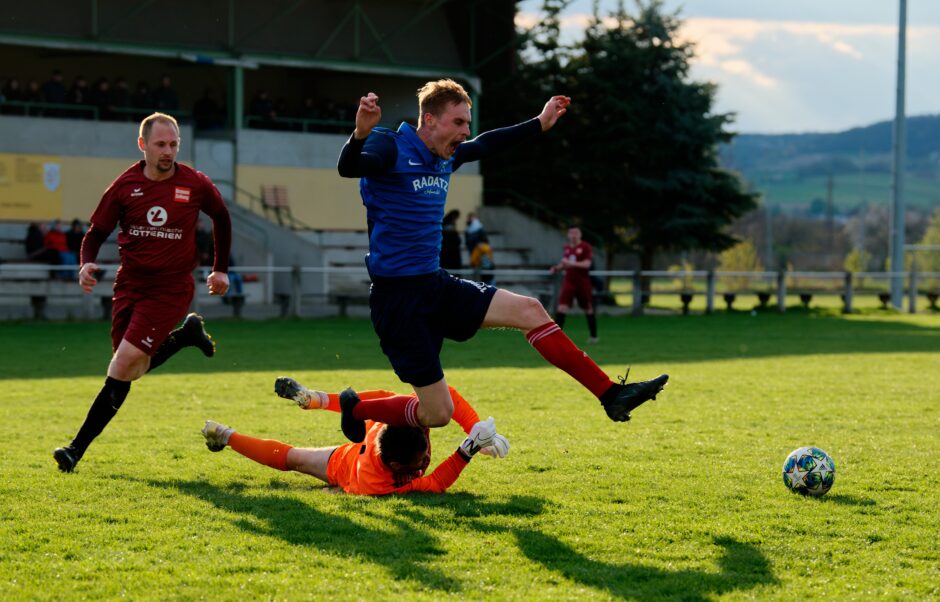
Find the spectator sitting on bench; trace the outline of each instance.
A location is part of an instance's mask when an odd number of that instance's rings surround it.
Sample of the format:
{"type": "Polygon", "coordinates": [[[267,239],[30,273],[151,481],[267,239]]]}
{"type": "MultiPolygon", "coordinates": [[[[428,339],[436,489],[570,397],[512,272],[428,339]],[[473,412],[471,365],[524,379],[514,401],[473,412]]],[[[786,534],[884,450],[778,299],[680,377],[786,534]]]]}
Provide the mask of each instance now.
{"type": "MultiPolygon", "coordinates": [[[[57,257],[55,263],[58,265],[74,265],[78,262],[75,254],[69,251],[67,239],[65,233],[61,231],[58,220],[53,220],[50,224],[49,229],[46,233],[44,239],[44,247],[56,253],[57,257]]],[[[77,273],[73,270],[57,270],[56,275],[59,279],[70,280],[77,278],[77,273]]]]}
{"type": "Polygon", "coordinates": [[[85,232],[82,222],[78,219],[73,219],[70,229],[66,234],[68,250],[73,253],[75,258],[79,257],[81,248],[82,239],[84,238],[85,232]]]}
{"type": "Polygon", "coordinates": [[[31,261],[37,261],[45,263],[56,264],[58,261],[58,253],[45,247],[45,235],[48,229],[45,225],[35,222],[29,224],[24,242],[27,259],[31,261]]]}

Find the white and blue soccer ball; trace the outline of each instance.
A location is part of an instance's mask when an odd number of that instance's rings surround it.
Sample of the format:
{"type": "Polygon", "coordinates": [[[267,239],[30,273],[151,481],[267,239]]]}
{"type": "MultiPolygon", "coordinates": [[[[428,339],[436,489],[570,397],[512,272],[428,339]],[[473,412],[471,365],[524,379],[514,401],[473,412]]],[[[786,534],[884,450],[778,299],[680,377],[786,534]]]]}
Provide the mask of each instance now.
{"type": "Polygon", "coordinates": [[[789,454],[783,466],[783,481],[789,490],[806,495],[817,496],[824,495],[834,484],[836,468],[833,459],[824,451],[815,447],[800,447],[789,454]]]}

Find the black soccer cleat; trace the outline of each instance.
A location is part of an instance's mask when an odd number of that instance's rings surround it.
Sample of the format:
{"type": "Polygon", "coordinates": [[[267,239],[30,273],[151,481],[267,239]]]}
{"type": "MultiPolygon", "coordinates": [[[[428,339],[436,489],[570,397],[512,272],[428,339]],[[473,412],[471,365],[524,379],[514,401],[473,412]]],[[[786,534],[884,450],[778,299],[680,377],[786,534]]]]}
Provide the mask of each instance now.
{"type": "Polygon", "coordinates": [[[216,348],[216,344],[212,337],[206,332],[203,317],[196,313],[190,313],[186,317],[180,330],[184,337],[187,344],[195,346],[201,350],[206,357],[211,357],[215,354],[216,348]]]}
{"type": "Polygon", "coordinates": [[[80,459],[81,459],[81,455],[73,446],[69,445],[69,446],[57,448],[54,451],[53,456],[57,464],[60,471],[68,473],[72,472],[80,459]]]}
{"type": "Polygon", "coordinates": [[[352,443],[361,443],[365,438],[366,432],[365,421],[353,418],[353,409],[361,401],[354,390],[347,388],[339,394],[339,399],[341,411],[341,427],[344,434],[352,443]]]}
{"type": "Polygon", "coordinates": [[[669,377],[666,373],[651,380],[626,384],[626,376],[620,379],[620,384],[614,385],[617,389],[611,400],[601,402],[610,420],[618,422],[625,422],[631,420],[630,412],[649,400],[655,399],[657,394],[663,389],[669,377]]]}

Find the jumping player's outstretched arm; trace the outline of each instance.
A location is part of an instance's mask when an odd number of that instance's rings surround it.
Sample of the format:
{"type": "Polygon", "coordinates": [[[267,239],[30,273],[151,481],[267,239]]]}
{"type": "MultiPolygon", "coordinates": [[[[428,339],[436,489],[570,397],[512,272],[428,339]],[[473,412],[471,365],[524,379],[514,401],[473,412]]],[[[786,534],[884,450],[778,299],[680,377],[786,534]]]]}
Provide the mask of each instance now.
{"type": "Polygon", "coordinates": [[[570,103],[570,98],[565,96],[553,96],[545,105],[542,111],[537,117],[513,126],[491,130],[463,143],[458,146],[454,156],[454,169],[467,162],[480,160],[517,144],[541,132],[552,128],[560,117],[565,114],[570,103]]]}
{"type": "Polygon", "coordinates": [[[394,165],[397,158],[397,148],[393,140],[385,136],[369,136],[381,118],[381,109],[378,104],[378,96],[371,92],[360,99],[356,115],[356,127],[340,154],[337,166],[340,176],[353,178],[377,176],[388,172],[394,165]]]}

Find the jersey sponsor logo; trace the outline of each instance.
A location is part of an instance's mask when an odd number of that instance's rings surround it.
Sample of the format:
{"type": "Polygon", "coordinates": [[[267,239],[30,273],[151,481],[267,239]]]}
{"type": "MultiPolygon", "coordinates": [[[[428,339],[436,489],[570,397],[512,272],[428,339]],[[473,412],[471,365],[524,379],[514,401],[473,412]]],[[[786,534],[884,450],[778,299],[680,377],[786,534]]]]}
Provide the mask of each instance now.
{"type": "Polygon", "coordinates": [[[181,187],[175,187],[174,201],[178,202],[187,203],[190,201],[191,192],[191,188],[181,187]]]}
{"type": "Polygon", "coordinates": [[[165,225],[168,218],[167,210],[159,206],[154,206],[149,209],[146,216],[148,222],[151,226],[158,227],[165,225]]]}
{"type": "Polygon", "coordinates": [[[425,176],[423,177],[414,179],[412,183],[415,192],[420,192],[427,196],[433,196],[446,195],[449,183],[447,179],[437,176],[425,176]]]}
{"type": "Polygon", "coordinates": [[[143,193],[141,188],[134,188],[132,192],[130,194],[131,197],[138,197],[143,196],[143,193]]]}
{"type": "Polygon", "coordinates": [[[159,238],[173,240],[182,240],[183,236],[183,229],[175,228],[166,229],[162,227],[168,222],[168,214],[166,209],[160,206],[154,206],[147,210],[146,218],[149,225],[132,224],[125,230],[129,236],[152,238],[159,238]]]}

